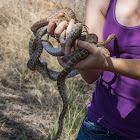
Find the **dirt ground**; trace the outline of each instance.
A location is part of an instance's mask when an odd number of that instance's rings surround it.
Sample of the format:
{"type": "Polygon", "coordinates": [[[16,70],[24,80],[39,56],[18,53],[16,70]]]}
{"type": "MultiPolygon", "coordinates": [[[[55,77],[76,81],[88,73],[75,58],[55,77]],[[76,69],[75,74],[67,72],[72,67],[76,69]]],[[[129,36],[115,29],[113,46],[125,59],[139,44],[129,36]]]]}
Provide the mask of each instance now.
{"type": "MultiPolygon", "coordinates": [[[[2,2],[0,5],[0,140],[48,140],[49,135],[53,132],[55,124],[59,114],[62,107],[62,102],[57,90],[56,83],[48,79],[49,78],[44,79],[39,73],[35,72],[31,72],[27,67],[27,62],[29,58],[28,51],[28,45],[31,34],[30,27],[34,22],[40,19],[49,14],[55,9],[60,7],[54,3],[49,1],[37,0],[36,2],[33,0],[2,0],[2,2]]],[[[78,77],[68,81],[67,88],[70,90],[68,91],[73,93],[73,98],[78,101],[77,105],[81,106],[81,104],[86,104],[90,101],[93,90],[96,86],[94,84],[90,85],[86,84],[79,75],[78,77]]],[[[45,54],[41,59],[49,60],[52,68],[57,68],[51,63],[56,61],[45,54]]]]}

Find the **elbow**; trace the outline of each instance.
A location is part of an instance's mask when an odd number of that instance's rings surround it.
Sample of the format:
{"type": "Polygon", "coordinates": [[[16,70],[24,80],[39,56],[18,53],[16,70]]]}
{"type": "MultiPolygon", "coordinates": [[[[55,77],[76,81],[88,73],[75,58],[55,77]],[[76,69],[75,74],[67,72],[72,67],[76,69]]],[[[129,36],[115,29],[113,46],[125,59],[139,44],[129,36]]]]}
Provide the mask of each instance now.
{"type": "Polygon", "coordinates": [[[102,72],[101,70],[90,70],[85,72],[81,73],[83,72],[80,73],[85,82],[88,82],[86,83],[91,84],[95,82],[100,76],[102,72]]]}
{"type": "Polygon", "coordinates": [[[93,84],[99,77],[98,78],[86,79],[84,79],[86,83],[87,82],[89,84],[93,84]]]}

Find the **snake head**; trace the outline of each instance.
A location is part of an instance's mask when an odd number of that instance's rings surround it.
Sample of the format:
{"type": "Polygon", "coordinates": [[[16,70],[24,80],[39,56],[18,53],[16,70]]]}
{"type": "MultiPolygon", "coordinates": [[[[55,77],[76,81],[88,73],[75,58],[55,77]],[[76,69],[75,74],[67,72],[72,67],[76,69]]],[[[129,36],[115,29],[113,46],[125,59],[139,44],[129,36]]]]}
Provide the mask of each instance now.
{"type": "Polygon", "coordinates": [[[87,42],[97,44],[98,40],[98,38],[96,34],[87,34],[86,40],[87,42]]]}
{"type": "Polygon", "coordinates": [[[46,67],[47,67],[47,62],[44,61],[44,62],[41,63],[46,67]]]}

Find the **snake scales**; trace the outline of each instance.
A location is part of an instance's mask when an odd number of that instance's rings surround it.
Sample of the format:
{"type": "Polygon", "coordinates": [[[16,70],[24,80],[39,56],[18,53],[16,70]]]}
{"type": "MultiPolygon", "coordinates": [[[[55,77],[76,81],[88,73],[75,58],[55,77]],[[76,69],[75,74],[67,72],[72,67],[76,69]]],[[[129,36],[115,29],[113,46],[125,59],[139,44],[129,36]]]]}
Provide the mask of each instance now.
{"type": "MultiPolygon", "coordinates": [[[[73,11],[69,8],[64,8],[59,11],[55,13],[51,16],[38,21],[31,28],[31,29],[33,33],[30,39],[29,46],[29,52],[30,58],[27,64],[27,67],[31,70],[36,70],[41,73],[44,77],[48,77],[53,80],[56,81],[57,79],[57,84],[59,92],[63,102],[63,108],[61,113],[59,117],[59,126],[58,130],[56,134],[53,138],[53,140],[57,139],[60,137],[63,127],[63,121],[68,108],[68,100],[65,87],[65,79],[76,75],[78,72],[77,70],[73,70],[73,66],[80,61],[85,58],[89,55],[88,51],[79,47],[79,50],[74,51],[67,55],[64,55],[61,48],[62,47],[54,48],[49,40],[49,35],[47,32],[47,26],[49,22],[51,19],[55,19],[56,25],[58,25],[61,21],[65,20],[69,22],[71,18],[72,19],[75,19],[76,23],[69,34],[65,40],[65,30],[61,35],[59,39],[61,39],[59,41],[67,42],[68,39],[71,38],[73,43],[74,43],[76,39],[80,39],[92,43],[96,44],[97,47],[106,45],[107,44],[115,37],[115,34],[110,34],[112,35],[108,36],[107,40],[103,42],[98,42],[98,37],[94,34],[88,34],[88,33],[84,25],[77,20],[75,15],[73,11]],[[43,50],[43,48],[49,53],[54,56],[62,56],[63,61],[67,63],[66,67],[60,72],[57,72],[52,70],[47,67],[47,62],[40,62],[39,57],[40,57],[43,50]],[[64,13],[64,17],[59,18],[58,15],[60,13],[64,13]]],[[[106,48],[102,47],[102,51],[103,53],[106,57],[110,57],[110,53],[109,52],[106,48]]]]}

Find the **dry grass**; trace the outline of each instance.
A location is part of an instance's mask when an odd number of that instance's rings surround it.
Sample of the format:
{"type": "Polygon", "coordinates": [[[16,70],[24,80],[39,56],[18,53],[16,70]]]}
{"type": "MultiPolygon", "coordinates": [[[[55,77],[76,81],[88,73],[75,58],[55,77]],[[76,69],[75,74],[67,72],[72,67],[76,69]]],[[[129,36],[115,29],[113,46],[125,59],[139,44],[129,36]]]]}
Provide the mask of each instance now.
{"type": "MultiPolygon", "coordinates": [[[[29,58],[28,51],[28,43],[31,35],[30,26],[36,21],[46,16],[51,13],[54,8],[56,9],[59,7],[50,1],[46,2],[43,0],[1,0],[0,7],[0,139],[3,140],[29,140],[50,139],[55,131],[57,127],[57,120],[59,114],[62,106],[61,100],[57,90],[56,83],[42,77],[39,73],[31,71],[27,69],[26,64],[29,58]]],[[[69,94],[69,104],[71,107],[66,116],[64,130],[61,139],[67,140],[66,139],[70,140],[75,139],[82,119],[84,115],[86,105],[91,97],[91,93],[94,87],[86,84],[82,81],[80,77],[67,80],[67,91],[69,94]]],[[[41,57],[41,60],[44,60],[48,62],[50,67],[54,69],[61,69],[57,63],[56,58],[51,57],[45,51],[41,57]]]]}

